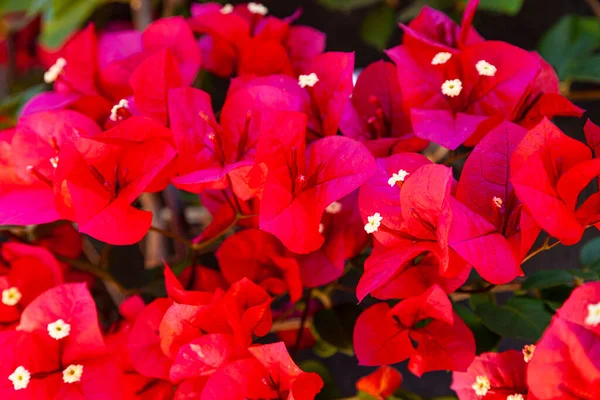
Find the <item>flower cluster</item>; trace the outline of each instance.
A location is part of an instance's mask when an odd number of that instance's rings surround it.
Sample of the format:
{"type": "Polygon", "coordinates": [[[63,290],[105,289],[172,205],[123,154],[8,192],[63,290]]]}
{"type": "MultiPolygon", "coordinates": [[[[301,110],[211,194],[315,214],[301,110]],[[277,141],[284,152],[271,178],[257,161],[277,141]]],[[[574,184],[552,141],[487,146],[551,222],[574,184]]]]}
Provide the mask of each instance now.
{"type": "MultiPolygon", "coordinates": [[[[354,54],[325,51],[325,35],[312,28],[294,24],[299,14],[283,19],[273,17],[262,3],[193,5],[190,16],[158,19],[141,32],[131,30],[99,31],[91,24],[71,38],[62,49],[50,54],[44,79],[51,89],[29,100],[14,127],[0,132],[0,225],[41,225],[49,232],[12,236],[0,248],[0,340],[5,357],[0,366],[0,394],[6,399],[27,391],[29,398],[220,399],[313,399],[324,384],[319,376],[299,369],[288,353],[289,336],[279,331],[281,342],[262,344],[272,327],[273,298],[288,296],[291,303],[301,301],[305,289],[333,284],[346,273],[348,260],[367,255],[356,291],[357,299],[374,298],[356,320],[353,333],[355,354],[361,365],[385,366],[409,359],[408,369],[417,376],[433,370],[455,370],[453,387],[462,399],[521,399],[595,398],[600,395],[600,369],[595,352],[600,325],[600,288],[597,283],[581,286],[557,313],[540,342],[524,351],[476,355],[475,337],[448,297],[463,285],[473,272],[492,285],[506,284],[523,275],[521,265],[542,230],[567,245],[578,243],[587,227],[600,224],[600,191],[581,201],[583,190],[600,175],[600,128],[590,122],[585,126],[587,145],[565,135],[549,120],[555,116],[581,116],[584,112],[560,95],[556,73],[540,56],[502,42],[484,40],[470,25],[479,1],[468,2],[461,26],[429,7],[405,27],[403,43],[387,51],[390,60],[368,65],[353,84],[354,54]],[[170,185],[198,196],[213,217],[211,224],[189,245],[194,250],[219,241],[214,254],[220,271],[195,265],[185,287],[168,266],[163,270],[167,294],[148,303],[134,295],[120,303],[118,321],[100,321],[88,285],[94,280],[71,269],[66,260],[78,261],[82,247],[80,233],[113,246],[139,243],[151,228],[153,213],[139,208],[137,201],[142,194],[162,191],[170,185]],[[215,113],[210,95],[193,85],[199,69],[231,79],[223,107],[215,113]],[[472,148],[459,174],[451,166],[436,164],[420,153],[432,142],[454,151],[460,146],[472,148]]],[[[396,370],[384,366],[359,382],[358,388],[380,399],[391,395],[403,380],[396,370]]],[[[291,331],[299,346],[310,304],[308,295],[302,322],[291,331]]]]}

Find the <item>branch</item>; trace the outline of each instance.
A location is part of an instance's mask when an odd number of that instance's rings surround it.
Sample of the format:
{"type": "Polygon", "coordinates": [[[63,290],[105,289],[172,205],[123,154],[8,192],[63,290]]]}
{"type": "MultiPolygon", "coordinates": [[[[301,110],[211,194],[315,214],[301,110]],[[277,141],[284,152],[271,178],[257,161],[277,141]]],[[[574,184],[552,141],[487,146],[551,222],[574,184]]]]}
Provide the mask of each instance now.
{"type": "Polygon", "coordinates": [[[584,91],[578,91],[572,92],[567,94],[567,98],[572,101],[593,101],[600,100],[600,90],[586,90],[584,91]]]}
{"type": "Polygon", "coordinates": [[[598,0],[585,0],[588,5],[592,10],[595,15],[600,19],[600,1],[598,0]]]}
{"type": "Polygon", "coordinates": [[[296,355],[300,347],[302,337],[304,332],[304,328],[309,314],[310,305],[310,301],[312,297],[312,293],[313,289],[312,288],[307,290],[305,297],[305,308],[302,315],[298,332],[295,343],[293,352],[292,353],[294,357],[296,355]]]}

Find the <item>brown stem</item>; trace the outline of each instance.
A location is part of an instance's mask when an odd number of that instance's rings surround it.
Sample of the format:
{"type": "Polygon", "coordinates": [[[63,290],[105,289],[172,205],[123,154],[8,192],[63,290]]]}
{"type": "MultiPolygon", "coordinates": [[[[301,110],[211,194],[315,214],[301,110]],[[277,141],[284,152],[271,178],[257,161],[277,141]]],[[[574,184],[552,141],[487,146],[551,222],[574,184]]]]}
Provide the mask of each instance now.
{"type": "Polygon", "coordinates": [[[596,16],[600,19],[600,1],[598,0],[585,0],[588,5],[592,10],[596,16]]]}
{"type": "Polygon", "coordinates": [[[572,101],[593,101],[600,100],[600,90],[586,90],[584,91],[578,91],[572,92],[567,95],[567,98],[572,101]]]}
{"type": "Polygon", "coordinates": [[[161,228],[155,226],[151,226],[149,231],[152,231],[181,243],[187,245],[185,246],[193,247],[193,243],[189,240],[176,234],[161,228]]]}
{"type": "Polygon", "coordinates": [[[538,254],[539,254],[544,251],[551,249],[561,243],[561,241],[559,240],[551,244],[549,244],[550,238],[550,236],[548,236],[542,245],[538,248],[534,250],[529,254],[525,257],[521,264],[523,264],[538,254]]]}
{"type": "Polygon", "coordinates": [[[310,308],[310,302],[312,295],[312,288],[307,290],[305,297],[305,308],[302,314],[300,325],[296,339],[296,340],[292,354],[294,356],[296,355],[300,347],[302,337],[304,332],[304,328],[309,314],[310,308]]]}

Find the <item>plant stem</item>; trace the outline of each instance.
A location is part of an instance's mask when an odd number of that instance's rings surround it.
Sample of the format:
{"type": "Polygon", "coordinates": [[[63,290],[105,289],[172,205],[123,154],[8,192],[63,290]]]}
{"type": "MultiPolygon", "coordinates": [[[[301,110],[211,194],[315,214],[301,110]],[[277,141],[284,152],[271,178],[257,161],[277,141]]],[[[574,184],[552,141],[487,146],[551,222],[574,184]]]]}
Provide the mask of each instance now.
{"type": "Polygon", "coordinates": [[[176,234],[161,228],[155,226],[151,226],[150,229],[151,231],[156,232],[164,236],[186,245],[190,247],[193,247],[193,243],[191,241],[176,234]]]}
{"type": "Polygon", "coordinates": [[[585,0],[596,16],[600,19],[600,1],[596,0],[585,0]]]}
{"type": "Polygon", "coordinates": [[[540,247],[536,249],[526,256],[522,262],[522,264],[523,264],[538,254],[544,251],[551,249],[561,243],[561,241],[559,240],[549,245],[550,237],[549,235],[544,242],[540,247]]]}
{"type": "Polygon", "coordinates": [[[305,297],[305,308],[302,314],[299,331],[298,332],[293,352],[293,356],[295,356],[300,348],[301,340],[303,335],[304,329],[309,313],[310,305],[310,301],[312,296],[313,288],[307,290],[305,297]]]}
{"type": "Polygon", "coordinates": [[[586,90],[584,91],[577,91],[569,93],[567,96],[568,99],[574,101],[591,101],[600,100],[600,90],[586,90]]]}

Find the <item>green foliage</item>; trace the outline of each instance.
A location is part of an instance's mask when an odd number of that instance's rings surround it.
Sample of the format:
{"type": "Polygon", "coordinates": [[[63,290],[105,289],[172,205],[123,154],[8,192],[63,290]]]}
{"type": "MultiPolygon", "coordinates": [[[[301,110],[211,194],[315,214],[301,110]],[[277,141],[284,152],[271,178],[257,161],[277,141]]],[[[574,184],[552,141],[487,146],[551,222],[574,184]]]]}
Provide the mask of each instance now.
{"type": "Polygon", "coordinates": [[[329,345],[329,348],[322,343],[321,350],[330,350],[330,346],[342,353],[349,355],[353,355],[353,332],[356,321],[360,313],[359,307],[352,303],[342,303],[330,309],[321,309],[313,316],[313,327],[315,332],[319,339],[319,341],[329,345]]]}
{"type": "Polygon", "coordinates": [[[495,348],[500,340],[500,336],[487,328],[480,317],[467,307],[461,304],[455,304],[455,310],[457,313],[463,320],[473,333],[476,341],[476,350],[477,354],[490,351],[495,348]]]}
{"type": "Polygon", "coordinates": [[[523,6],[524,0],[481,0],[479,7],[480,10],[486,10],[504,14],[513,16],[518,14],[523,6]]]}
{"type": "Polygon", "coordinates": [[[593,17],[587,17],[568,15],[559,20],[543,37],[538,47],[539,53],[555,68],[560,79],[593,82],[600,82],[600,56],[594,54],[600,47],[600,19],[593,17]]]}
{"type": "Polygon", "coordinates": [[[583,266],[590,269],[595,270],[600,270],[600,236],[587,242],[582,248],[580,254],[580,260],[583,266]]]}
{"type": "Polygon", "coordinates": [[[574,275],[570,271],[562,270],[541,270],[529,275],[525,282],[523,283],[522,288],[526,290],[535,289],[545,289],[563,285],[571,286],[574,282],[574,275]]]}
{"type": "Polygon", "coordinates": [[[536,299],[525,297],[512,297],[504,305],[498,305],[488,296],[485,297],[477,295],[476,300],[472,302],[475,314],[480,317],[484,325],[493,332],[504,337],[515,338],[532,341],[537,341],[550,322],[552,315],[547,309],[543,300],[536,299]]]}
{"type": "Polygon", "coordinates": [[[319,4],[331,10],[336,11],[350,12],[364,7],[380,3],[383,0],[317,0],[319,4]]]}
{"type": "Polygon", "coordinates": [[[323,380],[324,386],[319,394],[317,395],[316,400],[326,400],[338,398],[340,395],[340,391],[336,384],[333,376],[330,370],[321,362],[317,360],[306,360],[298,364],[303,371],[317,373],[323,380]]]}
{"type": "Polygon", "coordinates": [[[368,13],[361,26],[361,37],[363,41],[377,49],[381,50],[387,47],[387,44],[396,27],[395,21],[396,21],[395,11],[388,6],[384,5],[372,10],[368,13]]]}

